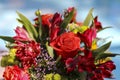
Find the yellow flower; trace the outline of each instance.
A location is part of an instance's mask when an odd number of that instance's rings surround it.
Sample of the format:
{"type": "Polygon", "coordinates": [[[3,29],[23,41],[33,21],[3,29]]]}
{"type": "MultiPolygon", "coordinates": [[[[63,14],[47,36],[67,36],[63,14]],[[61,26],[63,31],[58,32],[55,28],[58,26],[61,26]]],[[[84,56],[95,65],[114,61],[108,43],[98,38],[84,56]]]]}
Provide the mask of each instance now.
{"type": "Polygon", "coordinates": [[[19,62],[15,60],[15,57],[16,49],[10,49],[10,50],[9,54],[2,57],[1,62],[2,63],[0,63],[2,67],[4,67],[10,65],[17,64],[19,62]]]}
{"type": "Polygon", "coordinates": [[[107,58],[99,60],[96,61],[98,62],[95,62],[96,65],[106,63],[104,62],[111,61],[111,59],[112,58],[108,57],[107,58]]]}
{"type": "Polygon", "coordinates": [[[10,49],[9,55],[12,57],[14,57],[17,50],[13,48],[14,49],[10,49]]]}
{"type": "Polygon", "coordinates": [[[68,29],[69,30],[75,33],[79,32],[82,33],[88,29],[88,26],[79,26],[79,25],[74,23],[70,23],[70,25],[69,23],[67,27],[68,29]]]}
{"type": "Polygon", "coordinates": [[[97,49],[97,42],[98,41],[94,40],[92,42],[91,50],[93,50],[97,49]]]}
{"type": "Polygon", "coordinates": [[[67,27],[68,29],[68,30],[72,31],[77,27],[78,27],[80,26],[74,23],[70,23],[70,25],[69,23],[67,27]]]}
{"type": "Polygon", "coordinates": [[[88,29],[88,26],[80,26],[78,29],[79,32],[82,33],[88,29]]]}

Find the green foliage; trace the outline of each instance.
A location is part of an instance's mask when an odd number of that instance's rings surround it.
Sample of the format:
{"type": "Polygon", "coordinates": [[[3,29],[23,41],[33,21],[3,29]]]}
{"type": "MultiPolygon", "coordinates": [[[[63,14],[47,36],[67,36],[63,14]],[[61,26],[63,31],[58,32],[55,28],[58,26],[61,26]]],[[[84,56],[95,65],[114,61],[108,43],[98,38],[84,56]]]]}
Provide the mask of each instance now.
{"type": "MultiPolygon", "coordinates": [[[[40,14],[36,16],[38,16],[38,21],[39,25],[38,26],[39,30],[38,33],[40,34],[38,34],[41,41],[42,41],[43,31],[43,29],[41,19],[41,15],[40,14]]],[[[36,11],[40,13],[40,11],[38,10],[36,11]]]]}
{"type": "Polygon", "coordinates": [[[0,39],[2,39],[11,43],[15,42],[13,41],[15,40],[11,37],[7,36],[0,36],[0,39]]]}
{"type": "Polygon", "coordinates": [[[99,55],[100,53],[104,53],[110,46],[111,45],[111,41],[98,48],[94,50],[93,51],[93,56],[95,57],[99,55]]]}
{"type": "Polygon", "coordinates": [[[91,21],[92,19],[93,21],[92,11],[93,13],[93,8],[91,9],[90,10],[86,18],[83,23],[84,26],[89,26],[89,25],[91,21]]]}
{"type": "Polygon", "coordinates": [[[11,43],[7,42],[6,45],[7,48],[10,49],[15,48],[13,47],[17,45],[15,43],[11,43]]]}
{"type": "Polygon", "coordinates": [[[60,26],[61,28],[60,33],[63,33],[68,24],[68,22],[69,24],[72,19],[74,14],[74,10],[72,10],[64,19],[60,26]]]}
{"type": "Polygon", "coordinates": [[[48,41],[46,44],[46,46],[47,50],[51,58],[52,57],[53,58],[54,57],[53,48],[48,45],[48,41]]]}
{"type": "Polygon", "coordinates": [[[87,73],[85,72],[71,71],[73,72],[71,72],[67,74],[62,74],[62,80],[86,80],[87,73]]]}
{"type": "Polygon", "coordinates": [[[108,57],[114,57],[118,55],[120,55],[120,54],[116,54],[108,53],[98,53],[100,54],[96,56],[95,60],[98,61],[96,60],[104,59],[108,57]]]}
{"type": "Polygon", "coordinates": [[[108,57],[114,57],[118,55],[120,55],[120,54],[113,54],[109,52],[106,52],[109,47],[110,47],[111,43],[112,42],[109,42],[107,43],[95,50],[93,50],[93,56],[94,56],[96,61],[102,59],[104,59],[108,57]]]}
{"type": "Polygon", "coordinates": [[[29,34],[29,36],[33,39],[37,39],[38,38],[38,34],[35,28],[27,18],[22,14],[18,12],[17,13],[20,18],[21,19],[16,19],[21,23],[22,23],[25,28],[29,34]]]}
{"type": "Polygon", "coordinates": [[[105,27],[98,31],[99,32],[103,31],[104,30],[109,28],[113,28],[110,26],[106,27],[105,27]]]}

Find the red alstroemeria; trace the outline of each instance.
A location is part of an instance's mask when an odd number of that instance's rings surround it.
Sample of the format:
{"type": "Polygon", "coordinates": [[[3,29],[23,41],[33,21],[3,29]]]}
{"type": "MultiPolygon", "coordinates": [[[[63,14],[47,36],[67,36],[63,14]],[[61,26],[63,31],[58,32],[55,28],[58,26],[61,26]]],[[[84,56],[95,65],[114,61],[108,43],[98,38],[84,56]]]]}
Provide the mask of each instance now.
{"type": "Polygon", "coordinates": [[[15,29],[16,35],[16,36],[12,37],[15,39],[13,40],[20,41],[30,41],[31,40],[27,32],[24,28],[20,27],[18,27],[15,29]]]}
{"type": "Polygon", "coordinates": [[[96,68],[95,69],[94,58],[92,56],[92,52],[88,50],[85,50],[84,52],[84,56],[80,55],[77,57],[73,59],[74,58],[68,58],[65,63],[66,64],[67,72],[70,72],[74,70],[76,66],[78,67],[78,71],[81,72],[88,71],[86,72],[91,72],[95,70],[96,68]]]}
{"type": "Polygon", "coordinates": [[[79,56],[78,69],[79,72],[85,72],[83,71],[91,72],[95,69],[94,60],[94,58],[88,58],[84,56],[79,56]]]}
{"type": "Polygon", "coordinates": [[[104,78],[100,70],[99,69],[96,69],[91,73],[94,74],[89,77],[88,75],[88,80],[104,80],[104,78]]]}
{"type": "Polygon", "coordinates": [[[83,42],[84,42],[87,47],[91,48],[92,44],[92,42],[96,37],[96,35],[97,33],[95,28],[90,28],[86,30],[83,34],[79,33],[78,34],[78,35],[83,42]]]}
{"type": "Polygon", "coordinates": [[[104,63],[99,65],[98,69],[100,69],[101,70],[104,77],[107,78],[112,78],[112,74],[111,74],[114,69],[116,68],[115,64],[111,61],[108,61],[104,63]]]}
{"type": "Polygon", "coordinates": [[[61,15],[59,13],[55,13],[51,22],[52,24],[51,23],[50,34],[50,41],[52,41],[57,37],[60,30],[60,25],[62,21],[61,15]]]}
{"type": "Polygon", "coordinates": [[[29,41],[29,42],[25,44],[25,43],[20,42],[16,42],[17,46],[14,47],[17,48],[16,55],[17,58],[21,61],[24,68],[28,68],[32,65],[36,65],[37,64],[35,60],[35,59],[40,53],[40,44],[35,42],[36,41],[29,41]]]}
{"type": "Polygon", "coordinates": [[[92,56],[92,52],[88,50],[84,50],[84,56],[80,56],[82,55],[78,56],[79,63],[78,61],[78,71],[81,72],[85,71],[90,72],[91,72],[95,69],[94,58],[92,56]]]}
{"type": "MultiPolygon", "coordinates": [[[[68,73],[74,70],[76,66],[77,62],[72,58],[68,58],[65,62],[65,63],[67,70],[68,73]]],[[[76,58],[76,60],[77,60],[77,59],[76,58]]]]}
{"type": "Polygon", "coordinates": [[[102,64],[98,65],[97,66],[96,68],[93,72],[92,71],[93,75],[90,79],[91,80],[99,80],[97,79],[102,80],[104,80],[104,78],[112,78],[112,71],[116,68],[115,64],[111,61],[109,61],[102,64]]]}
{"type": "Polygon", "coordinates": [[[97,15],[94,19],[95,28],[98,30],[101,30],[102,29],[102,25],[101,22],[98,21],[98,17],[97,15]]]}
{"type": "Polygon", "coordinates": [[[20,68],[16,65],[14,66],[8,66],[5,68],[5,72],[4,72],[3,76],[5,79],[6,80],[30,80],[30,76],[27,71],[24,70],[20,68]]]}

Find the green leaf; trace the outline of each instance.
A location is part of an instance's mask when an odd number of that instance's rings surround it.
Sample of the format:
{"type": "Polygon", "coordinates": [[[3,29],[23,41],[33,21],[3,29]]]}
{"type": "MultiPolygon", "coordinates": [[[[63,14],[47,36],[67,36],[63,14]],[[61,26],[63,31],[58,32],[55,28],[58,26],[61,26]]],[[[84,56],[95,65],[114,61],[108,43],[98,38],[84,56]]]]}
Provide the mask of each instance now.
{"type": "Polygon", "coordinates": [[[17,18],[17,21],[22,24],[24,24],[23,21],[17,18]]]}
{"type": "Polygon", "coordinates": [[[80,80],[86,80],[87,74],[86,72],[82,72],[78,74],[80,74],[80,80]]]}
{"type": "Polygon", "coordinates": [[[89,25],[91,21],[92,19],[93,21],[92,11],[93,13],[93,8],[91,9],[90,10],[86,18],[83,23],[84,26],[89,26],[89,25]]]}
{"type": "Polygon", "coordinates": [[[94,57],[100,54],[101,53],[105,52],[110,46],[111,45],[111,41],[107,43],[95,50],[93,50],[93,55],[94,57]]]}
{"type": "Polygon", "coordinates": [[[37,39],[38,35],[38,34],[35,28],[27,18],[22,14],[18,12],[17,13],[20,18],[21,19],[16,19],[21,23],[22,23],[29,34],[29,35],[33,40],[34,38],[37,39]]]}
{"type": "Polygon", "coordinates": [[[67,26],[69,22],[70,24],[70,20],[71,21],[74,14],[74,10],[73,10],[67,15],[69,16],[66,16],[60,26],[61,28],[61,32],[60,30],[61,34],[67,26]]]}
{"type": "Polygon", "coordinates": [[[98,31],[99,32],[109,28],[113,28],[110,26],[106,27],[105,27],[98,31]]]}
{"type": "Polygon", "coordinates": [[[108,53],[101,53],[94,59],[97,60],[104,59],[108,57],[114,57],[118,55],[120,55],[120,54],[116,54],[108,53]]]}
{"type": "Polygon", "coordinates": [[[16,44],[14,43],[8,43],[10,42],[6,43],[6,47],[9,49],[15,48],[13,47],[16,46],[16,44]]]}
{"type": "MultiPolygon", "coordinates": [[[[39,37],[42,42],[43,30],[41,18],[41,15],[38,15],[39,27],[38,25],[39,29],[39,37]]],[[[38,11],[40,12],[39,9],[38,11]]]]}
{"type": "Polygon", "coordinates": [[[46,47],[48,52],[51,58],[52,57],[53,58],[54,57],[53,48],[48,45],[48,42],[46,42],[46,47]]]}
{"type": "Polygon", "coordinates": [[[11,37],[7,36],[0,36],[0,39],[2,39],[11,43],[15,42],[13,41],[15,40],[11,37]]]}

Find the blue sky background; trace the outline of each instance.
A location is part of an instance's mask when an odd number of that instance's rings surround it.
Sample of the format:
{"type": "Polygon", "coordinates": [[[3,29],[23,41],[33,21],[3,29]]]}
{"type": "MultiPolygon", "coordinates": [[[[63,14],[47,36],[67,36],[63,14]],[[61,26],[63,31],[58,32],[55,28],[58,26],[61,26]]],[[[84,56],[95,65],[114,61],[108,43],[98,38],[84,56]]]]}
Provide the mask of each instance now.
{"type": "MultiPolygon", "coordinates": [[[[83,21],[85,18],[90,8],[94,8],[94,16],[98,15],[99,17],[99,19],[104,27],[108,26],[112,26],[113,28],[102,31],[98,36],[105,38],[109,38],[106,40],[112,40],[112,44],[110,50],[112,52],[116,53],[120,53],[120,0],[0,0],[0,35],[12,36],[15,35],[14,30],[16,26],[20,25],[16,20],[18,17],[16,13],[16,11],[18,11],[22,13],[26,16],[32,21],[35,16],[34,13],[37,9],[39,9],[43,12],[41,13],[53,13],[58,12],[62,13],[64,9],[69,8],[67,7],[72,7],[72,6],[76,7],[78,13],[77,16],[77,20],[79,21],[83,21]]],[[[119,56],[112,59],[114,60],[114,61],[117,66],[117,68],[114,72],[116,79],[112,79],[115,80],[120,80],[120,58],[119,56]]],[[[5,46],[5,42],[1,40],[0,41],[0,49],[4,50],[7,49],[3,46],[5,46]]]]}

